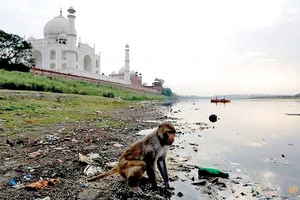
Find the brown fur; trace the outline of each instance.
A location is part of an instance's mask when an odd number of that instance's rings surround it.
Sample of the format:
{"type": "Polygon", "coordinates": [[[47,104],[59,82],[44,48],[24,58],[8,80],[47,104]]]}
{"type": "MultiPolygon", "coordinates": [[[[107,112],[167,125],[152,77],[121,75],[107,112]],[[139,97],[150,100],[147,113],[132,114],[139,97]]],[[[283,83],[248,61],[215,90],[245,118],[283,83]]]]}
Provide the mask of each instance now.
{"type": "MultiPolygon", "coordinates": [[[[154,171],[155,167],[155,163],[159,156],[165,159],[167,151],[166,147],[174,142],[175,130],[174,126],[168,122],[160,124],[158,128],[148,135],[132,144],[123,153],[120,157],[118,162],[116,166],[110,170],[102,174],[89,178],[88,181],[93,181],[104,178],[113,174],[118,173],[127,180],[129,188],[134,192],[138,193],[142,192],[139,186],[138,182],[144,173],[146,171],[154,189],[157,187],[156,182],[155,172],[154,171]]],[[[163,173],[167,173],[166,171],[163,173]]]]}

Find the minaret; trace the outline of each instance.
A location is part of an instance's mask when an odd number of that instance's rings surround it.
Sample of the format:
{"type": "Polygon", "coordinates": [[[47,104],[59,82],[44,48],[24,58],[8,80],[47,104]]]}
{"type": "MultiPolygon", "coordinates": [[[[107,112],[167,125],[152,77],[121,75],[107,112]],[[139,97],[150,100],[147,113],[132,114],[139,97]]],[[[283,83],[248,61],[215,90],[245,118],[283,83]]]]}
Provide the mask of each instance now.
{"type": "Polygon", "coordinates": [[[68,47],[67,54],[67,68],[70,68],[75,69],[76,67],[76,42],[77,34],[75,28],[75,12],[76,12],[72,6],[67,10],[68,12],[68,24],[67,43],[68,47]]]}
{"type": "Polygon", "coordinates": [[[131,84],[130,76],[130,72],[129,63],[130,62],[129,57],[129,46],[130,45],[126,44],[125,49],[125,67],[124,76],[124,80],[129,84],[131,84]]]}

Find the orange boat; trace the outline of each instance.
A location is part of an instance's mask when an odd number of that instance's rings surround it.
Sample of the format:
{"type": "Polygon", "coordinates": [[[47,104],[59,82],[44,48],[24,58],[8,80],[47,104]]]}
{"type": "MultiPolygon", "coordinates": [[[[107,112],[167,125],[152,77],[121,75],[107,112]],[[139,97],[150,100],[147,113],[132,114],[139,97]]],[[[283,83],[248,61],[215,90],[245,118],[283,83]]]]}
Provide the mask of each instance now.
{"type": "Polygon", "coordinates": [[[211,99],[211,103],[229,103],[232,101],[228,99],[225,99],[225,97],[222,99],[217,99],[219,98],[213,99],[211,99]]]}

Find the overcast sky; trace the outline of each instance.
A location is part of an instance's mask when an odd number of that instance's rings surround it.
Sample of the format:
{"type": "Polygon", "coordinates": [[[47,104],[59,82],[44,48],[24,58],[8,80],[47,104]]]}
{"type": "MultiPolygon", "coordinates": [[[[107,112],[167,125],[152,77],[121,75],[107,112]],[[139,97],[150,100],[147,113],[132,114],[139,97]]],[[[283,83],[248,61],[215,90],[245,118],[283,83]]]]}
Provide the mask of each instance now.
{"type": "Polygon", "coordinates": [[[87,43],[91,46],[96,45],[96,51],[101,53],[101,73],[109,74],[113,71],[117,71],[124,65],[125,51],[125,45],[130,44],[130,68],[143,74],[143,82],[150,84],[157,77],[165,80],[165,84],[178,94],[185,95],[260,94],[293,94],[300,93],[300,1],[296,0],[205,0],[153,0],[149,1],[141,0],[63,0],[0,0],[0,30],[27,37],[43,38],[43,28],[48,21],[59,15],[60,7],[62,7],[63,15],[67,18],[67,9],[72,5],[76,11],[76,28],[82,42],[87,43]]]}

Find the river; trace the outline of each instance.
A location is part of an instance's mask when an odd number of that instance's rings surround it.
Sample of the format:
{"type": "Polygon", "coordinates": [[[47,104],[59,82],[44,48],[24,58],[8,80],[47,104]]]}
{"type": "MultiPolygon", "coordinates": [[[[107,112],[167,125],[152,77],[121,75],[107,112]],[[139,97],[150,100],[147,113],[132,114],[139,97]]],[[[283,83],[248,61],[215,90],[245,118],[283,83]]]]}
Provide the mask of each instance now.
{"type": "MultiPolygon", "coordinates": [[[[187,100],[175,102],[170,108],[166,109],[166,115],[171,118],[178,127],[178,131],[182,133],[176,140],[175,146],[179,147],[170,152],[170,154],[176,154],[177,159],[188,158],[188,164],[204,167],[212,167],[224,170],[237,176],[246,176],[249,181],[263,184],[274,188],[278,194],[285,196],[290,196],[289,188],[293,187],[299,189],[300,187],[300,161],[299,157],[300,151],[300,100],[267,100],[233,99],[231,103],[221,104],[210,103],[210,99],[203,99],[199,100],[187,100]],[[217,122],[213,123],[209,121],[210,114],[216,114],[218,118],[217,122]],[[200,122],[206,123],[209,128],[201,130],[199,126],[200,122]],[[194,151],[196,147],[198,151],[194,151]]],[[[197,192],[193,186],[191,186],[189,181],[176,181],[170,184],[176,187],[176,191],[180,190],[184,198],[193,199],[193,193],[197,192]]],[[[299,191],[294,191],[294,196],[300,195],[299,191]]],[[[198,171],[194,170],[190,173],[196,175],[198,171]]],[[[183,199],[176,196],[171,199],[183,199]]]]}

